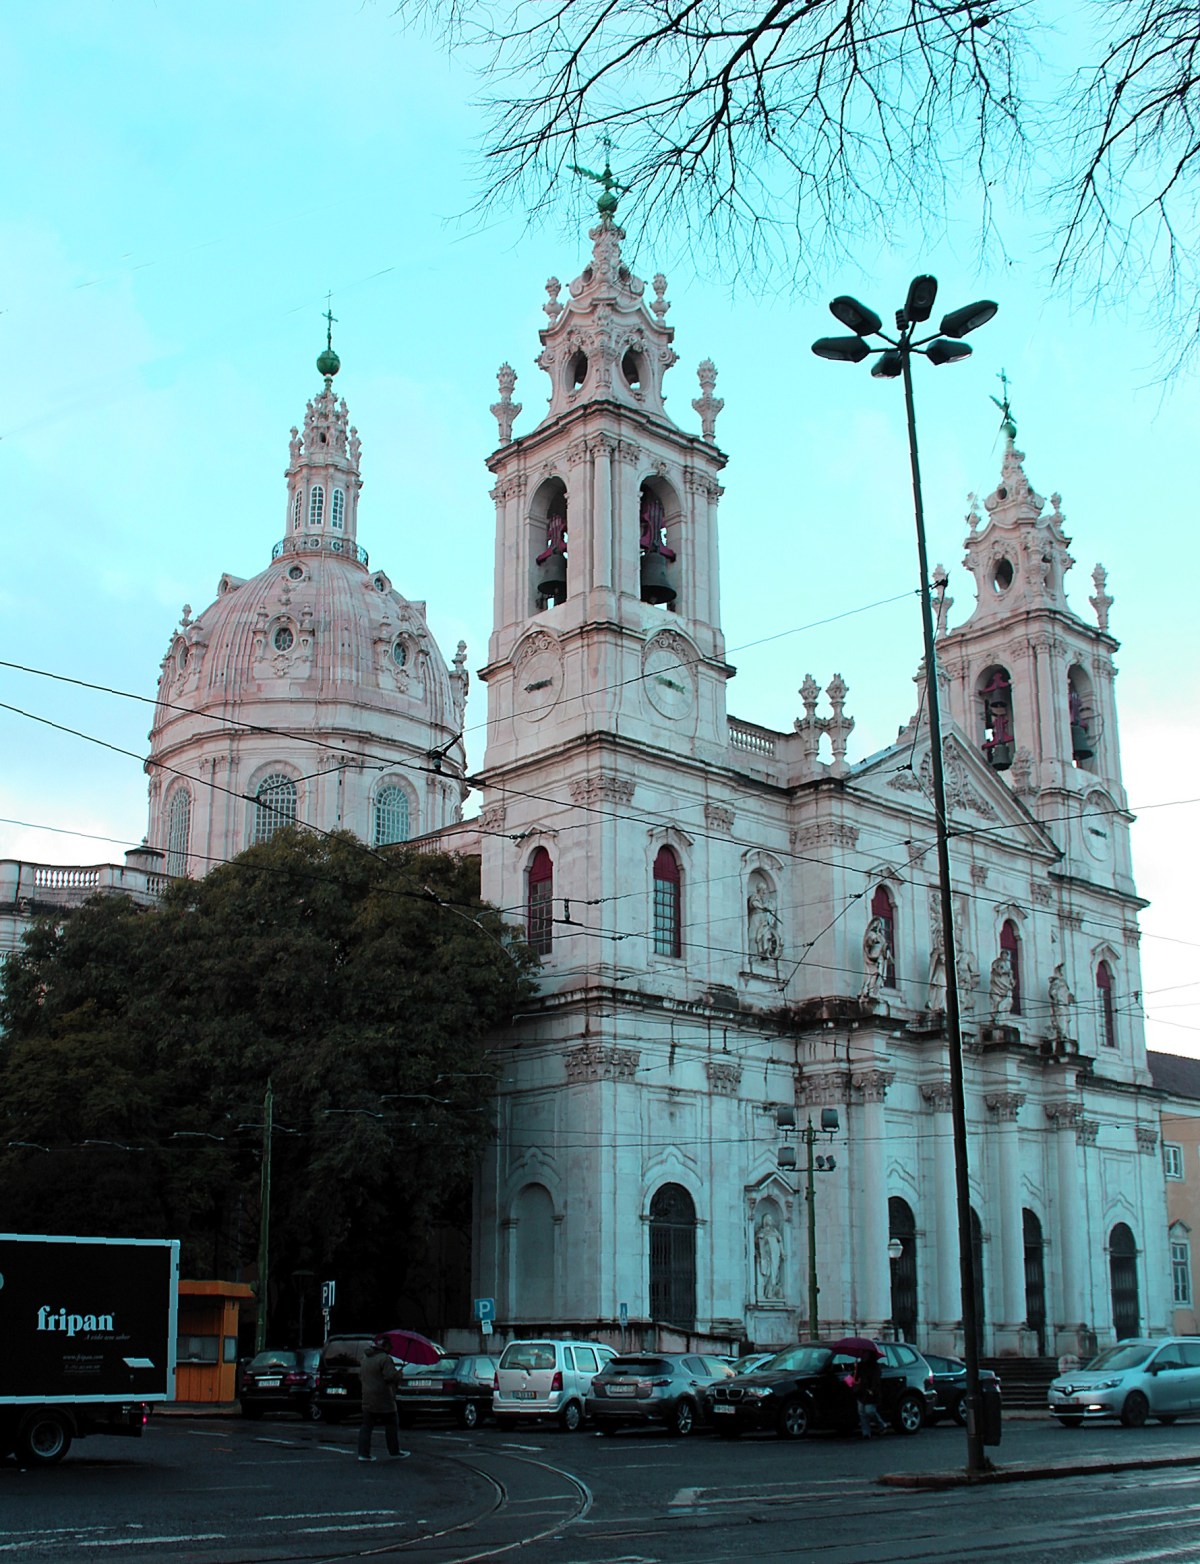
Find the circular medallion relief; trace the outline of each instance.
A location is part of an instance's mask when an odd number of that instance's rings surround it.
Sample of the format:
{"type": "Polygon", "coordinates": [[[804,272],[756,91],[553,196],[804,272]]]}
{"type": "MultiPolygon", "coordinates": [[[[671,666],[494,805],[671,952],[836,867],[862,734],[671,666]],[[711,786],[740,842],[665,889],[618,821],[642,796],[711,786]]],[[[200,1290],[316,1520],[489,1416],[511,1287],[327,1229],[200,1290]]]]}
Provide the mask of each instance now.
{"type": "Polygon", "coordinates": [[[562,686],[562,669],[561,658],[557,647],[547,638],[539,641],[519,662],[514,672],[513,709],[530,721],[539,721],[550,712],[558,700],[562,686]]]}
{"type": "Polygon", "coordinates": [[[695,676],[685,643],[676,635],[662,635],[651,641],[643,653],[643,681],[648,700],[659,714],[669,719],[679,720],[693,712],[696,697],[695,676]]]}

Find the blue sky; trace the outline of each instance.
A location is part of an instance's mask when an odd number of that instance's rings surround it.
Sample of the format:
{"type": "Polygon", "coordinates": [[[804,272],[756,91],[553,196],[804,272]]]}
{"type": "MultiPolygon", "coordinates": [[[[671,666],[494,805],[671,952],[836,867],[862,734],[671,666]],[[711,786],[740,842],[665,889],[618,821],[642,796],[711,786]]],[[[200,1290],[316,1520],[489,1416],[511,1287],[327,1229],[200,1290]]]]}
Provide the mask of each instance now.
{"type": "MultiPolygon", "coordinates": [[[[325,290],[333,290],[341,390],[364,439],[360,540],[408,598],[423,599],[445,656],[465,638],[472,669],[484,663],[491,613],[492,511],[483,459],[495,446],[495,369],[507,359],[518,372],[519,433],[535,425],[546,394],[534,364],[546,277],[577,275],[588,245],[565,191],[562,223],[528,232],[519,214],[463,219],[476,194],[479,87],[464,68],[370,0],[183,6],[124,0],[105,6],[48,1],[6,11],[0,51],[9,127],[0,231],[0,462],[9,501],[0,598],[0,658],[149,697],[181,605],[206,606],[223,571],[253,575],[283,532],[288,429],[317,389],[325,290]]],[[[1151,1047],[1200,1054],[1200,936],[1192,912],[1200,790],[1191,471],[1200,403],[1194,376],[1164,392],[1155,381],[1155,344],[1134,318],[1049,295],[1036,222],[1012,222],[1007,256],[979,257],[966,219],[948,241],[893,234],[802,296],[730,289],[737,256],[673,257],[631,230],[625,253],[643,278],[666,272],[680,362],[668,378],[669,410],[690,429],[698,361],[714,358],[725,403],[716,437],[730,457],[721,512],[724,625],[736,677],[729,710],[749,720],[790,728],[803,675],[846,678],[855,757],[885,745],[910,714],[921,629],[914,599],[868,608],[915,586],[915,554],[900,387],[811,357],[810,341],[834,328],[822,301],[848,290],[890,314],[915,271],[935,271],[946,306],[989,295],[1002,307],[967,363],[923,374],[917,389],[930,554],[951,568],[952,623],[967,613],[972,585],[960,565],[968,491],[989,492],[999,477],[998,371],[1008,371],[1029,478],[1043,495],[1060,490],[1078,565],[1067,582],[1073,606],[1087,617],[1093,563],[1107,565],[1121,672],[1118,699],[1140,889],[1150,900],[1142,949],[1151,1047]]],[[[145,779],[138,762],[0,710],[0,857],[80,863],[110,861],[145,831],[145,779]]],[[[0,668],[0,701],[144,754],[149,707],[0,668]]],[[[483,762],[484,692],[476,683],[468,710],[470,764],[483,762]]]]}

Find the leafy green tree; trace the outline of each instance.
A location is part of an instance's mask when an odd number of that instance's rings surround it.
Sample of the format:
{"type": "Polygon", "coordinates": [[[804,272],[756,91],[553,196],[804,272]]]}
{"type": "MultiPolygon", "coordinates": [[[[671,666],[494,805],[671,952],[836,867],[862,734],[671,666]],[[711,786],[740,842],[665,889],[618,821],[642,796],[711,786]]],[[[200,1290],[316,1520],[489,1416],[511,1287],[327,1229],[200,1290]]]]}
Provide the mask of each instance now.
{"type": "Polygon", "coordinates": [[[374,853],[348,834],[322,838],[287,830],[197,882],[177,881],[154,908],[140,909],[124,898],[97,898],[59,924],[41,920],[5,967],[0,1006],[0,1218],[7,1230],[181,1237],[185,1273],[227,1276],[252,1262],[257,1248],[264,1098],[269,1081],[273,1092],[271,1239],[272,1302],[284,1331],[295,1316],[289,1280],[297,1270],[339,1279],[339,1324],[390,1322],[397,1299],[422,1295],[443,1225],[463,1210],[475,1166],[489,1139],[496,1067],[487,1042],[531,990],[536,961],[496,913],[479,902],[477,862],[398,849],[374,853]]]}

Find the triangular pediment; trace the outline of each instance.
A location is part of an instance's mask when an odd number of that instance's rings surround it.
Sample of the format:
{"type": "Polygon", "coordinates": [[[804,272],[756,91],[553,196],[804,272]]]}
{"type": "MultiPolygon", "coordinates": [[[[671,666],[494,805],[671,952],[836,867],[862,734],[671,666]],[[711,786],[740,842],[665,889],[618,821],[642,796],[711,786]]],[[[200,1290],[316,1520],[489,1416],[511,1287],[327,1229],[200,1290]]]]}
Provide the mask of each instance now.
{"type": "MultiPolygon", "coordinates": [[[[947,805],[952,835],[974,834],[1024,846],[1057,860],[1060,850],[1021,800],[956,732],[944,738],[944,771],[947,805]]],[[[893,807],[899,804],[931,818],[933,811],[932,758],[927,737],[915,745],[908,738],[860,763],[851,773],[851,784],[856,794],[870,793],[893,807]]]]}

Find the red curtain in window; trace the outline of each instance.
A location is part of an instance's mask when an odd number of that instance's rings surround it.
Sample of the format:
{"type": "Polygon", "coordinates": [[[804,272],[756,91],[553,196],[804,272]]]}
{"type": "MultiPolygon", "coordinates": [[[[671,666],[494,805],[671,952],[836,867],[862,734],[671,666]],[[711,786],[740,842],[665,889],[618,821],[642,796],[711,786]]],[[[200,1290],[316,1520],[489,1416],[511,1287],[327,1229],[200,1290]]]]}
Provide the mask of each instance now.
{"type": "Polygon", "coordinates": [[[885,975],[883,981],[883,985],[890,988],[896,988],[896,975],[895,908],[890,894],[885,886],[880,886],[874,891],[871,902],[871,914],[873,918],[879,918],[884,924],[890,954],[885,975]]]}
{"type": "Polygon", "coordinates": [[[656,954],[679,957],[681,953],[681,874],[678,860],[670,848],[664,847],[657,852],[653,870],[654,890],[653,925],[654,950],[656,954]]]}
{"type": "Polygon", "coordinates": [[[1102,1021],[1102,1040],[1105,1046],[1116,1047],[1115,1026],[1115,1014],[1112,987],[1112,972],[1107,962],[1102,960],[1097,967],[1096,976],[1096,986],[1102,1021]]]}
{"type": "Polygon", "coordinates": [[[549,954],[552,948],[553,932],[553,863],[547,850],[539,846],[531,859],[527,877],[527,940],[533,950],[540,955],[549,954]]]}
{"type": "Polygon", "coordinates": [[[1014,982],[1011,1012],[1014,1016],[1021,1014],[1021,977],[1019,937],[1015,926],[1011,920],[1006,920],[1002,928],[1000,938],[1000,948],[1009,952],[1011,960],[1014,982]]]}

